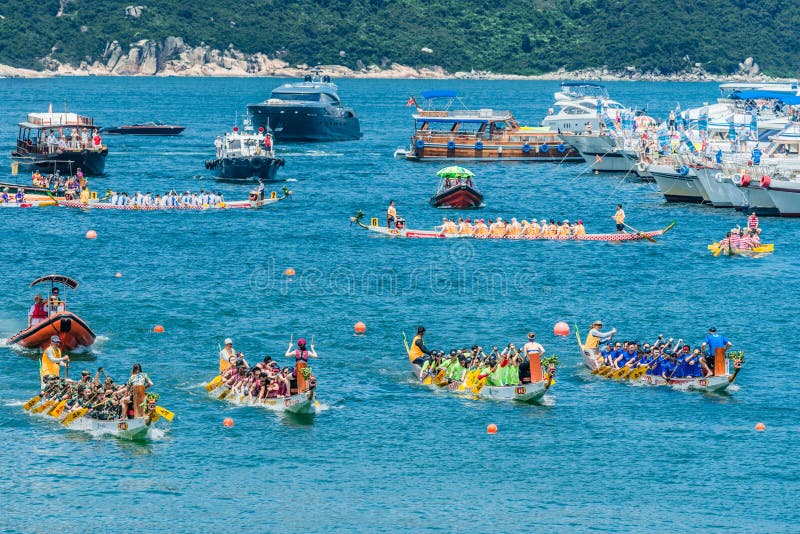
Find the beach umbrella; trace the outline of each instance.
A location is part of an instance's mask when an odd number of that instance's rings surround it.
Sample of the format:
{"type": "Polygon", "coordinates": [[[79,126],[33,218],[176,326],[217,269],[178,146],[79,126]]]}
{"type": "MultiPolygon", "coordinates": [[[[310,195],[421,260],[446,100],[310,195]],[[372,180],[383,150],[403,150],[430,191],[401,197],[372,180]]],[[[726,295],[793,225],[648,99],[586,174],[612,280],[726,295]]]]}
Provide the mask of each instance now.
{"type": "Polygon", "coordinates": [[[473,177],[474,173],[467,169],[459,166],[450,166],[445,168],[444,168],[437,172],[437,176],[441,177],[452,176],[464,176],[473,177]]]}

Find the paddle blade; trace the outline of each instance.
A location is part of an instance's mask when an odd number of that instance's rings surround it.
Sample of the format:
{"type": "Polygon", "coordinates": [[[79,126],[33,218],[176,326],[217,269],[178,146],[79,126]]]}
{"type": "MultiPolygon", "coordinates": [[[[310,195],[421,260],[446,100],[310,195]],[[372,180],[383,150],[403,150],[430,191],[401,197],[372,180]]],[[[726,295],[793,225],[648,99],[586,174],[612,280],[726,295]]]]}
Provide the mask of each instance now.
{"type": "Polygon", "coordinates": [[[57,401],[54,400],[49,400],[36,407],[30,412],[34,413],[40,413],[49,408],[57,401]]]}
{"type": "Polygon", "coordinates": [[[41,400],[41,396],[37,395],[29,400],[23,405],[23,409],[26,411],[30,410],[31,408],[41,400]]]}
{"type": "Polygon", "coordinates": [[[162,417],[168,421],[172,421],[174,417],[174,413],[162,407],[157,405],[156,407],[155,405],[155,413],[162,417]]]}
{"type": "Polygon", "coordinates": [[[478,395],[485,385],[487,380],[486,376],[485,378],[480,379],[472,389],[472,393],[476,395],[478,395]]]}
{"type": "Polygon", "coordinates": [[[224,399],[231,393],[231,389],[227,389],[217,397],[219,400],[223,400],[224,399]]]}
{"type": "Polygon", "coordinates": [[[73,422],[77,419],[84,416],[88,412],[88,408],[83,407],[77,410],[68,414],[64,419],[61,424],[67,427],[73,422]]]}
{"type": "Polygon", "coordinates": [[[209,391],[213,391],[212,390],[217,388],[218,387],[222,384],[222,379],[221,375],[218,375],[204,387],[209,391]]]}
{"type": "Polygon", "coordinates": [[[55,417],[61,416],[60,415],[64,408],[66,404],[67,400],[65,399],[55,405],[49,410],[48,410],[46,414],[55,417]],[[58,415],[52,415],[57,411],[58,411],[58,415]]]}
{"type": "Polygon", "coordinates": [[[423,379],[422,383],[425,385],[430,385],[432,382],[432,377],[429,375],[428,375],[423,379]]]}

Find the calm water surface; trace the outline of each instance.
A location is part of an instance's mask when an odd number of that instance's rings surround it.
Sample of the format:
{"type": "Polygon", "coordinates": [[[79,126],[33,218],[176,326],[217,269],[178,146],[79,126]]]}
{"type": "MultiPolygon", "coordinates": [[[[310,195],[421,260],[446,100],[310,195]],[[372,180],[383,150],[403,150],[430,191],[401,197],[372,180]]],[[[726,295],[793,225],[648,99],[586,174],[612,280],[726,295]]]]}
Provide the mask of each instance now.
{"type": "MultiPolygon", "coordinates": [[[[797,348],[799,227],[795,220],[764,220],[766,240],[776,243],[776,254],[759,260],[712,258],[705,246],[743,219],[730,210],[666,204],[652,186],[609,175],[593,176],[583,164],[472,165],[488,203],[480,216],[582,218],[591,232],[611,231],[615,203],[622,202],[634,227],[655,230],[677,220],[676,229],[656,244],[401,241],[374,238],[348,224],[355,211],[382,216],[390,198],[414,228],[431,228],[443,214],[427,205],[438,166],[392,160],[392,153],[411,133],[407,96],[432,88],[456,88],[473,107],[510,107],[523,124],[536,125],[551,103],[557,82],[458,82],[341,80],[341,95],[360,112],[365,139],[355,142],[279,146],[294,199],[257,212],[193,213],[78,212],[64,209],[1,210],[0,264],[6,296],[0,305],[0,338],[20,330],[33,293],[26,285],[41,274],[56,272],[76,277],[82,285],[69,295],[71,306],[99,333],[99,343],[72,369],[103,367],[121,380],[138,360],[154,380],[163,404],[178,414],[169,432],[152,443],[138,444],[68,432],[25,414],[20,405],[37,391],[36,355],[6,348],[0,350],[0,423],[5,441],[0,454],[0,529],[14,531],[70,531],[138,529],[184,531],[399,531],[683,530],[792,531],[799,522],[797,348]],[[660,333],[698,343],[709,326],[714,325],[747,354],[747,364],[730,394],[714,396],[601,382],[582,369],[574,338],[554,338],[551,327],[559,319],[585,327],[597,317],[618,328],[622,337],[653,340],[660,333]],[[427,326],[429,345],[436,348],[521,342],[529,329],[561,362],[557,383],[539,407],[462,400],[421,389],[410,379],[400,333],[427,326]],[[251,360],[282,354],[291,335],[315,338],[320,359],[313,362],[324,410],[311,422],[208,400],[201,385],[215,374],[217,344],[229,335],[251,360]],[[352,324],[365,321],[367,336],[352,336],[352,324]],[[288,266],[298,271],[293,281],[281,275],[288,266]],[[487,437],[486,424],[494,422],[500,433],[487,437]],[[94,242],[82,237],[89,228],[98,231],[94,242]],[[235,428],[222,428],[223,417],[233,417],[235,428]],[[165,326],[165,334],[149,334],[154,324],[165,326]],[[752,431],[758,420],[766,423],[766,433],[752,431]]],[[[214,187],[231,199],[246,197],[248,187],[214,182],[201,163],[213,154],[213,138],[232,126],[247,104],[265,98],[279,80],[86,78],[46,80],[0,80],[0,138],[9,153],[24,113],[62,107],[91,114],[103,125],[156,119],[188,126],[180,138],[144,139],[108,136],[107,176],[92,179],[92,188],[159,192],[214,187]]],[[[610,83],[611,96],[662,117],[679,102],[684,109],[716,99],[715,84],[610,83]]]]}

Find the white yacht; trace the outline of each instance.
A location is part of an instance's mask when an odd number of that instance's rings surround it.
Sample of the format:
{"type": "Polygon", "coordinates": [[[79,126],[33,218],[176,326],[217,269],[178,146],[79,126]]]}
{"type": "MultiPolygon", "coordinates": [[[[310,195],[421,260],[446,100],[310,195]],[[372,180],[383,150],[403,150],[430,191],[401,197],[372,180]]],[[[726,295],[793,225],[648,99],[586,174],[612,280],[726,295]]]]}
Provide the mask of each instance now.
{"type": "Polygon", "coordinates": [[[621,113],[627,110],[620,102],[610,99],[607,91],[604,86],[598,84],[582,82],[562,82],[560,91],[554,94],[555,102],[551,113],[542,120],[542,127],[549,127],[551,131],[566,132],[585,132],[588,125],[590,130],[599,131],[602,120],[601,116],[604,112],[611,117],[615,117],[617,112],[621,113]]]}

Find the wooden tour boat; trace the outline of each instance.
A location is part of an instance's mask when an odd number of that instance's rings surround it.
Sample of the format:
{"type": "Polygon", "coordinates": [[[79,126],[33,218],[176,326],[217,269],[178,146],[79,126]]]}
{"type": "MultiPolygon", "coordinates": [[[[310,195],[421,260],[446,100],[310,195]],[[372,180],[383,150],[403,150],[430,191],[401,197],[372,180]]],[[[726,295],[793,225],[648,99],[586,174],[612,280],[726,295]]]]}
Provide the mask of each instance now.
{"type": "Polygon", "coordinates": [[[412,114],[414,121],[414,133],[411,138],[411,146],[406,150],[400,150],[395,154],[413,161],[469,160],[473,161],[582,162],[583,158],[574,148],[563,143],[556,132],[551,132],[546,128],[521,126],[510,111],[489,109],[469,110],[453,90],[432,90],[421,93],[428,107],[421,107],[412,96],[407,105],[414,105],[417,111],[412,114]],[[438,102],[445,102],[441,107],[438,102]]]}

